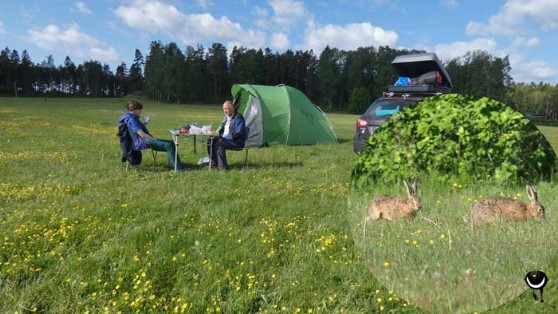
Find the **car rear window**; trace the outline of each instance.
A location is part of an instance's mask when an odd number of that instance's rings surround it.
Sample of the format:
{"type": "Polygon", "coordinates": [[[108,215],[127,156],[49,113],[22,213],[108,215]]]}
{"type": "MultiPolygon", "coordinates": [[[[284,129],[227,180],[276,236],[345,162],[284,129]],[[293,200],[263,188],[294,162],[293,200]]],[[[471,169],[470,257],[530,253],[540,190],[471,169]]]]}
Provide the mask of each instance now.
{"type": "Polygon", "coordinates": [[[414,102],[412,101],[407,101],[403,100],[399,101],[389,100],[381,100],[373,103],[366,112],[365,115],[378,116],[378,117],[383,116],[392,115],[396,113],[403,108],[414,102]]]}

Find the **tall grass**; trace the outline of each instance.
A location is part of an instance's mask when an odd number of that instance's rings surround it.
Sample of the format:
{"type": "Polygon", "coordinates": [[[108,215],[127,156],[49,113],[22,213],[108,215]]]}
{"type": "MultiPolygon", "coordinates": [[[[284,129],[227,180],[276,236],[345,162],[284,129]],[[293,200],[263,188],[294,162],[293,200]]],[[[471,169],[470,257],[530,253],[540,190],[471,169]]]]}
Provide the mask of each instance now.
{"type": "MultiPolygon", "coordinates": [[[[196,156],[188,145],[180,146],[181,160],[195,167],[192,172],[176,173],[167,169],[164,154],[159,154],[155,172],[151,167],[152,161],[147,153],[140,171],[125,171],[116,138],[116,119],[123,109],[123,99],[28,99],[0,98],[0,264],[0,313],[148,313],[220,313],[326,313],[425,312],[402,298],[395,286],[386,285],[370,263],[370,252],[363,251],[356,231],[362,226],[347,209],[349,176],[355,159],[352,149],[355,115],[328,114],[340,141],[340,145],[276,146],[249,150],[250,169],[243,169],[243,154],[233,152],[228,155],[232,170],[225,173],[200,168],[195,164],[204,152],[199,146],[196,156]]],[[[169,138],[167,130],[193,122],[218,125],[222,114],[219,105],[168,105],[145,100],[143,114],[152,116],[149,128],[156,137],[169,138]]],[[[555,312],[557,289],[551,280],[557,276],[555,259],[544,270],[551,277],[543,305],[534,302],[528,291],[495,312],[555,312]]],[[[411,231],[432,229],[433,224],[423,219],[414,219],[406,228],[411,231]]],[[[478,236],[465,230],[462,239],[453,234],[455,252],[460,242],[478,236]]],[[[541,200],[552,202],[552,192],[540,190],[541,200]]],[[[545,133],[558,134],[555,128],[547,127],[545,133]]],[[[443,220],[443,205],[436,208],[443,220]]],[[[513,289],[527,288],[519,283],[513,289]]],[[[548,217],[552,215],[553,208],[548,208],[548,217]]],[[[402,244],[393,250],[404,250],[402,244]]]]}

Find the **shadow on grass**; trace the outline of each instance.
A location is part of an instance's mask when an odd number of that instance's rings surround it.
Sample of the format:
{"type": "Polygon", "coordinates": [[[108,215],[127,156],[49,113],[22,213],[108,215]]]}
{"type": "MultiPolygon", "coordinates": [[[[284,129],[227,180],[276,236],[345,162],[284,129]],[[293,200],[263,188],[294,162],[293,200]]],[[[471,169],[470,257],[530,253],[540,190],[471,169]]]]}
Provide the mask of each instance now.
{"type": "MultiPolygon", "coordinates": [[[[249,163],[247,169],[243,162],[235,162],[230,164],[229,165],[229,170],[241,170],[277,168],[289,168],[302,167],[304,163],[300,162],[265,162],[249,163]]],[[[133,169],[134,171],[151,172],[173,172],[174,169],[164,166],[158,165],[156,169],[153,169],[152,165],[144,165],[139,170],[133,169]]],[[[201,165],[186,163],[184,163],[184,167],[185,166],[191,169],[191,171],[205,171],[209,170],[207,165],[201,165]]],[[[217,167],[212,167],[210,171],[218,171],[217,167]]],[[[123,171],[126,172],[125,167],[123,167],[123,171]]],[[[128,170],[132,172],[132,169],[128,170]]]]}
{"type": "Polygon", "coordinates": [[[342,144],[350,142],[354,142],[353,141],[352,139],[338,139],[338,144],[342,144]]]}
{"type": "MultiPolygon", "coordinates": [[[[297,161],[295,162],[285,161],[283,162],[262,162],[252,163],[248,162],[248,169],[256,169],[277,168],[290,168],[301,167],[305,164],[303,162],[297,161]]],[[[233,164],[231,168],[244,168],[244,164],[242,163],[235,163],[237,164],[233,164]]]]}
{"type": "MultiPolygon", "coordinates": [[[[256,169],[279,168],[290,168],[301,167],[305,164],[302,162],[264,162],[250,163],[249,161],[248,165],[248,169],[256,169]]],[[[246,169],[243,162],[236,162],[234,163],[229,165],[229,169],[237,169],[241,170],[242,169],[246,169]]]]}

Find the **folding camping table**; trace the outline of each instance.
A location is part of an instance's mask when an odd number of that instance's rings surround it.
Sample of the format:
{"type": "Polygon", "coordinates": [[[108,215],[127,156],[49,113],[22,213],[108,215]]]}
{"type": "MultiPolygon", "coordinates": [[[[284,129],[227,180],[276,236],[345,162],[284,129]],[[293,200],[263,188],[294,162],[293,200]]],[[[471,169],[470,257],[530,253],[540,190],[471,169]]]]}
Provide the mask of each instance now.
{"type": "MultiPolygon", "coordinates": [[[[193,150],[194,154],[197,154],[197,142],[200,141],[206,144],[209,139],[209,146],[213,144],[213,138],[214,132],[208,133],[181,133],[180,130],[174,129],[167,129],[171,135],[173,142],[175,146],[175,159],[174,170],[177,171],[178,155],[178,150],[179,142],[180,138],[190,140],[193,142],[193,150]],[[202,139],[198,139],[199,136],[202,139]]],[[[212,162],[212,148],[209,151],[209,170],[211,170],[212,162]]]]}

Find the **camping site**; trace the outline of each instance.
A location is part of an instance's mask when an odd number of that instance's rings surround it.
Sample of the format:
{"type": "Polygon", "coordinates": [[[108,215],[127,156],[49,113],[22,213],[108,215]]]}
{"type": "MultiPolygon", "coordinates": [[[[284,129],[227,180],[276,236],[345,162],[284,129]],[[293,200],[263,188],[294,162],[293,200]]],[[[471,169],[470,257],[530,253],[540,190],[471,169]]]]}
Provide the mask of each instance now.
{"type": "MultiPolygon", "coordinates": [[[[354,237],[361,229],[350,222],[347,208],[351,171],[356,158],[351,147],[356,115],[340,113],[325,113],[336,134],[337,142],[308,145],[273,144],[249,149],[249,169],[244,168],[242,153],[232,152],[228,154],[231,171],[223,173],[196,165],[204,150],[199,147],[195,155],[187,142],[179,147],[182,161],[194,167],[191,172],[175,172],[168,169],[162,153],[154,160],[146,153],[140,171],[127,171],[121,162],[116,133],[116,119],[124,108],[124,99],[54,98],[1,98],[0,104],[0,313],[381,313],[429,313],[402,297],[400,292],[387,287],[375,277],[354,237]]],[[[156,137],[169,138],[168,129],[193,123],[217,125],[223,119],[220,105],[174,105],[145,100],[143,115],[151,116],[150,129],[156,137]]],[[[556,254],[545,268],[551,282],[545,290],[545,304],[535,301],[528,286],[513,300],[495,309],[494,313],[556,313],[558,301],[556,254]]],[[[427,240],[414,233],[399,240],[426,245],[433,240],[434,250],[447,250],[448,237],[456,241],[461,237],[441,229],[427,240]]],[[[558,146],[558,127],[539,126],[555,150],[558,146]]],[[[541,193],[550,215],[554,215],[558,199],[541,193]]],[[[458,289],[448,283],[450,293],[465,294],[471,291],[458,289]]],[[[378,266],[396,268],[396,264],[384,261],[378,266]]],[[[418,284],[422,278],[410,277],[406,279],[418,284]]],[[[508,188],[506,195],[516,193],[516,189],[508,188]]]]}

